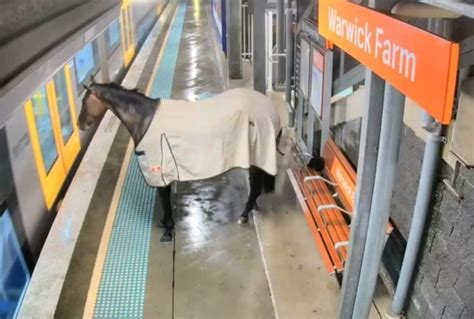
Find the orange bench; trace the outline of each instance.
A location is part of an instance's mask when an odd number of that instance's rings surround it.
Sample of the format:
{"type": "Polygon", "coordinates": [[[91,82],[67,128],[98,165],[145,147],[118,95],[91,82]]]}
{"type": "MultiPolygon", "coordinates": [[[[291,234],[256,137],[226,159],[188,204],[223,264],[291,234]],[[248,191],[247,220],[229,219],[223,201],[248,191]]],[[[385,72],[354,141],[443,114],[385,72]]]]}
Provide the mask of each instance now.
{"type": "MultiPolygon", "coordinates": [[[[350,218],[355,207],[356,177],[356,172],[345,156],[332,139],[328,139],[323,151],[323,156],[325,163],[324,175],[308,167],[301,169],[289,169],[288,174],[316,243],[327,271],[331,274],[342,273],[348,252],[347,248],[349,241],[350,225],[350,218]]],[[[387,230],[388,235],[392,232],[393,227],[390,223],[387,230]]]]}

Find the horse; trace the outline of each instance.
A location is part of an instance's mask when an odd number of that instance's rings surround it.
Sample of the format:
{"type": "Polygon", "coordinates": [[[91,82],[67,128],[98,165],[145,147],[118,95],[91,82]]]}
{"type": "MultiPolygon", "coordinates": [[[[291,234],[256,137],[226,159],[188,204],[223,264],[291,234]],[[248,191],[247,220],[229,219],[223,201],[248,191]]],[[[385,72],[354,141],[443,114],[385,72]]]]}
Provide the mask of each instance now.
{"type": "Polygon", "coordinates": [[[117,116],[128,131],[134,143],[134,148],[140,169],[148,185],[157,188],[164,216],[160,220],[158,227],[164,229],[160,242],[171,241],[174,227],[171,200],[171,182],[202,180],[216,176],[235,167],[249,169],[250,192],[245,207],[238,220],[240,225],[248,223],[249,214],[253,209],[258,210],[257,199],[261,194],[273,192],[277,170],[276,157],[278,141],[281,135],[280,120],[278,113],[270,99],[261,93],[248,89],[235,89],[227,91],[203,101],[168,100],[149,97],[135,89],[127,89],[115,83],[96,83],[92,77],[89,86],[84,85],[86,91],[82,101],[82,107],[77,123],[80,130],[85,130],[100,120],[108,109],[117,116]]]}

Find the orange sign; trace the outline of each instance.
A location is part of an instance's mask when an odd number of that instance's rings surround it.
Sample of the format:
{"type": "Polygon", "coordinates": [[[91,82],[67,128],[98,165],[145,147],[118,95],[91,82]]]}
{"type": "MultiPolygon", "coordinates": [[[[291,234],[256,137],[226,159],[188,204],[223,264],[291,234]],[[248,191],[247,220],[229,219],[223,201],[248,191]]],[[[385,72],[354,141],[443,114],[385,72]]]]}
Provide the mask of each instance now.
{"type": "Polygon", "coordinates": [[[344,0],[319,0],[319,32],[327,39],[359,61],[417,103],[441,123],[448,124],[451,119],[457,74],[459,55],[459,45],[451,42],[398,20],[365,7],[354,4],[344,0]]]}

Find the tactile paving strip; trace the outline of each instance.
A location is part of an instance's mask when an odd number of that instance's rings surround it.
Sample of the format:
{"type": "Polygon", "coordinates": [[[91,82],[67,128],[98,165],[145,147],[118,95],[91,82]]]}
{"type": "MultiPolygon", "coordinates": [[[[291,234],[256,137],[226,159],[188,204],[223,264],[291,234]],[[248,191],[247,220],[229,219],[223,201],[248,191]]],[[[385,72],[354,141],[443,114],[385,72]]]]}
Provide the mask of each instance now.
{"type": "MultiPolygon", "coordinates": [[[[147,186],[140,172],[136,158],[132,157],[129,165],[125,182],[121,195],[102,273],[93,318],[143,318],[150,240],[156,190],[147,186]]],[[[170,98],[172,91],[172,85],[186,10],[186,0],[182,0],[175,16],[153,85],[151,96],[155,97],[170,98]]]]}
{"type": "Polygon", "coordinates": [[[173,81],[178,56],[182,30],[183,28],[186,10],[186,3],[181,3],[174,21],[171,27],[170,33],[166,44],[166,48],[159,65],[158,71],[154,80],[150,95],[152,98],[171,98],[173,81]]]}

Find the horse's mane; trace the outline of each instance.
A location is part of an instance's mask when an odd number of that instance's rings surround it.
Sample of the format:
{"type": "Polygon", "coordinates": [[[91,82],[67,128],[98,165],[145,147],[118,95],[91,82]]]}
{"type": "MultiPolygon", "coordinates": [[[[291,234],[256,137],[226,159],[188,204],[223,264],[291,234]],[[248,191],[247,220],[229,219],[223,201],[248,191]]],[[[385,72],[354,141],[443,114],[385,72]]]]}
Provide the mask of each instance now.
{"type": "Polygon", "coordinates": [[[96,85],[100,86],[103,88],[110,89],[115,91],[119,91],[126,94],[126,93],[140,96],[140,97],[153,100],[160,100],[158,99],[154,99],[145,95],[145,94],[138,89],[137,88],[131,89],[126,88],[114,82],[110,82],[108,83],[102,83],[100,84],[96,83],[96,85]]]}
{"type": "Polygon", "coordinates": [[[143,93],[136,89],[128,89],[118,84],[113,82],[107,83],[93,83],[92,86],[94,90],[98,93],[99,98],[103,98],[108,101],[117,106],[121,105],[123,109],[129,109],[130,112],[133,109],[143,109],[143,105],[155,105],[160,102],[160,98],[154,99],[147,96],[143,93]]]}
{"type": "Polygon", "coordinates": [[[96,93],[99,98],[103,99],[116,108],[127,114],[139,114],[142,116],[147,116],[151,112],[155,110],[156,106],[160,104],[160,98],[155,99],[148,97],[137,89],[128,89],[114,82],[110,82],[108,83],[92,83],[91,87],[96,93]]]}

